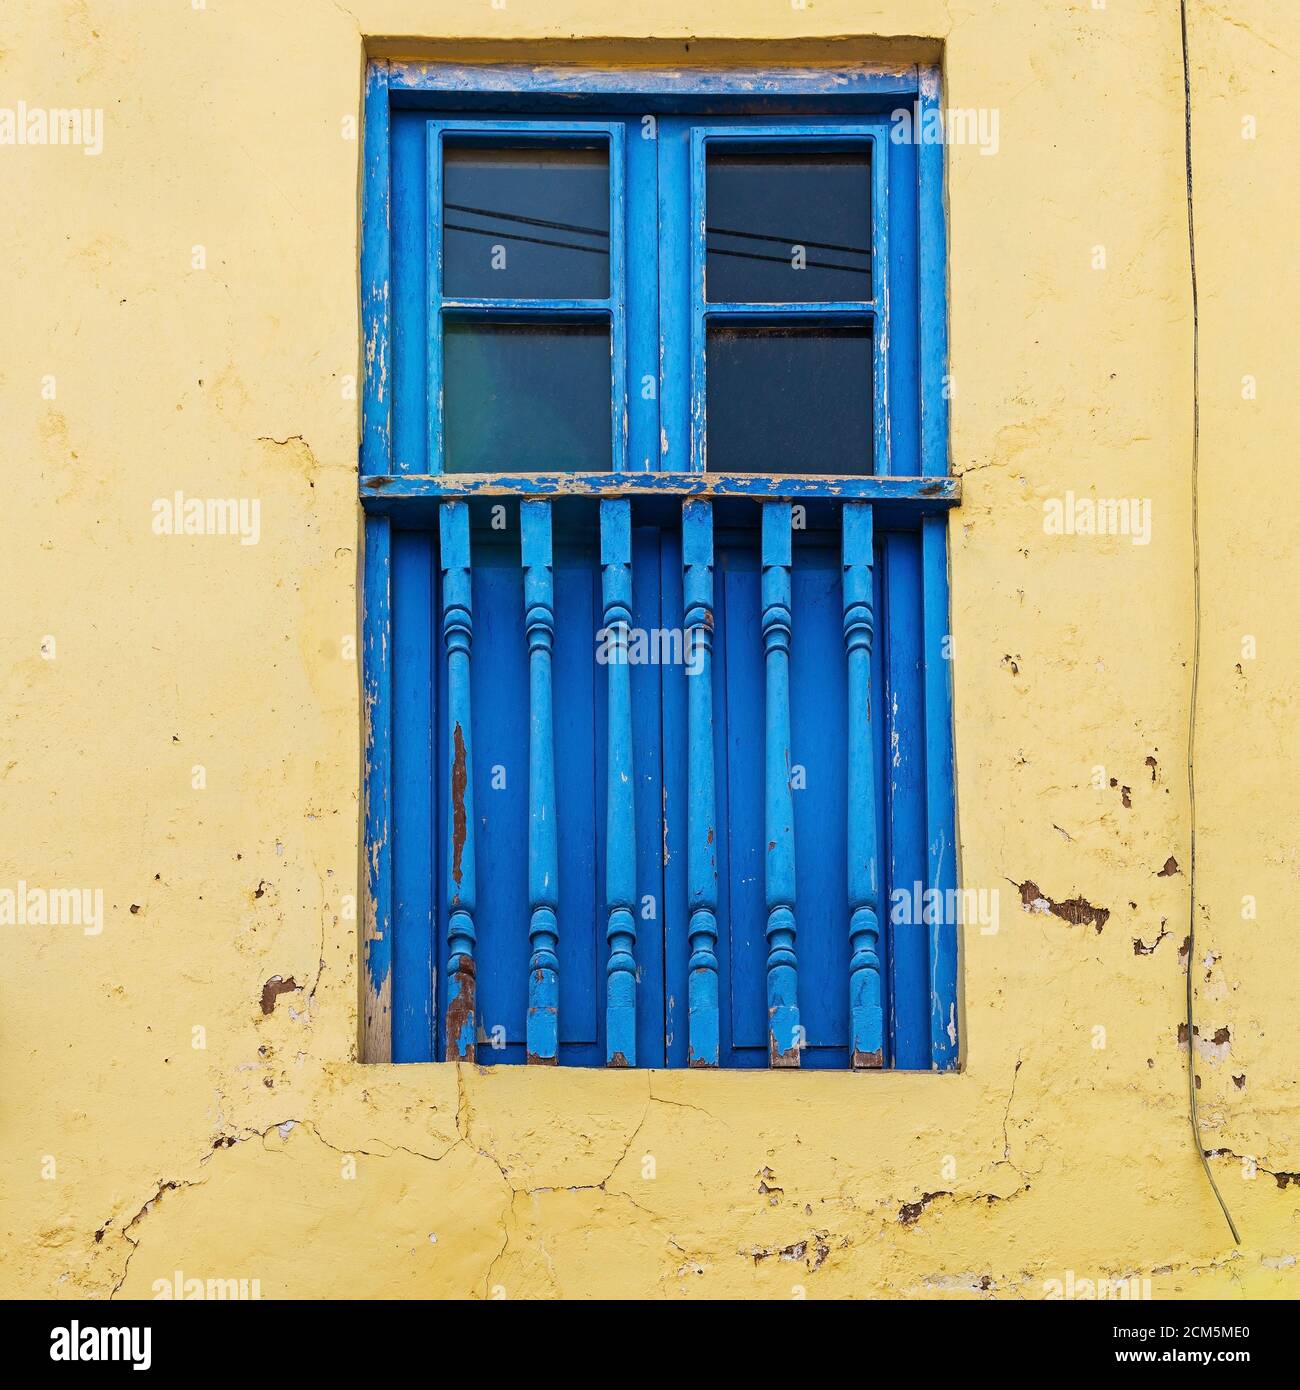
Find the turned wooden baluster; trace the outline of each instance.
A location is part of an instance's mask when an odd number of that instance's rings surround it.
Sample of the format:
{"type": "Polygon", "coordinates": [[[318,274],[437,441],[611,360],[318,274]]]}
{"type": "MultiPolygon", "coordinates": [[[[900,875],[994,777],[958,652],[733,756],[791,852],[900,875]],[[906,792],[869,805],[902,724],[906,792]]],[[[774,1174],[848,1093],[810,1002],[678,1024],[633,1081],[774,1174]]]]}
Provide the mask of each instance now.
{"type": "Polygon", "coordinates": [[[847,660],[847,878],[851,959],[849,986],[851,1067],[860,1069],[883,1067],[884,1058],[882,992],[879,952],[877,820],[871,693],[871,651],[874,632],[873,593],[873,511],[870,503],[847,503],[842,513],[843,623],[847,660]]]}
{"type": "Polygon", "coordinates": [[[770,1067],[799,1067],[802,1041],[797,995],[795,842],[793,797],[791,786],[789,668],[792,627],[791,602],[792,504],[779,501],[762,503],[762,629],[766,675],[765,830],[768,1041],[770,1067]]]}
{"type": "Polygon", "coordinates": [[[719,1044],[716,810],[714,760],[712,651],[713,625],[713,520],[711,502],[689,500],[683,504],[684,655],[687,660],[688,759],[688,843],[687,864],[690,959],[688,980],[689,1066],[702,1069],[719,1066],[719,1044]]]}
{"type": "Polygon", "coordinates": [[[446,1026],[446,1059],[475,1062],[477,1026],[474,911],[476,897],[471,740],[471,692],[472,600],[468,503],[450,501],[439,508],[441,566],[443,577],[443,631],[448,673],[448,853],[447,857],[448,943],[446,1026]]]}
{"type": "Polygon", "coordinates": [[[635,920],[636,862],[631,690],[628,646],[632,604],[631,503],[626,499],[601,501],[600,512],[604,644],[608,676],[606,865],[607,940],[608,944],[606,1046],[608,1067],[636,1066],[636,1001],[635,920]]]}
{"type": "Polygon", "coordinates": [[[528,864],[530,953],[526,1034],[526,1061],[531,1064],[556,1064],[558,1060],[558,847],[556,817],[552,701],[552,653],[554,641],[554,607],[552,557],[552,519],[549,501],[525,501],[520,504],[526,631],[529,655],[529,817],[528,864]]]}

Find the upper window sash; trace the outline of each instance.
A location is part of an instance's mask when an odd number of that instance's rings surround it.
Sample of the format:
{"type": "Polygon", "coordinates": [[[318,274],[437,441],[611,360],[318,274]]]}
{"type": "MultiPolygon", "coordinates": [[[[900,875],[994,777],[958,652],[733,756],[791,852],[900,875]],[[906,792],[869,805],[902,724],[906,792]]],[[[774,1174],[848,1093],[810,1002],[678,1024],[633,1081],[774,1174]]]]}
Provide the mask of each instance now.
{"type": "MultiPolygon", "coordinates": [[[[666,265],[690,257],[688,216],[670,222],[667,211],[689,206],[691,128],[755,123],[799,127],[865,123],[886,137],[892,112],[906,106],[918,130],[941,105],[941,74],[936,66],[839,65],[752,70],[668,69],[597,70],[574,64],[555,66],[402,62],[378,57],[366,69],[361,244],[363,372],[360,492],[368,512],[400,512],[426,505],[431,490],[448,497],[488,484],[520,495],[573,489],[596,496],[631,490],[875,497],[895,494],[923,510],[959,501],[961,481],[949,474],[946,246],[943,145],[917,143],[903,160],[891,139],[879,140],[889,164],[891,256],[873,258],[895,283],[878,306],[894,312],[886,387],[893,383],[893,427],[874,478],[793,477],[781,474],[750,478],[691,473],[691,325],[689,273],[668,277],[666,265]],[[590,112],[589,124],[626,130],[624,160],[611,153],[611,177],[624,173],[630,189],[658,181],[658,199],[627,199],[624,228],[625,380],[611,384],[611,452],[623,460],[613,471],[556,478],[439,476],[440,460],[427,453],[432,417],[441,399],[425,398],[431,372],[425,349],[433,325],[425,322],[429,290],[419,246],[428,238],[428,224],[412,226],[410,195],[398,219],[393,190],[399,161],[422,186],[427,178],[426,123],[481,130],[557,131],[561,141],[590,112]],[[420,266],[416,304],[392,282],[396,266],[413,263],[420,266]],[[633,304],[662,299],[669,286],[681,286],[648,317],[633,304]],[[775,117],[761,108],[768,101],[785,102],[787,111],[775,117]],[[421,132],[418,163],[406,131],[421,132]],[[522,119],[503,121],[476,114],[484,109],[522,119]]],[[[875,160],[877,179],[887,161],[875,160]]]]}
{"type": "Polygon", "coordinates": [[[889,295],[888,119],[882,118],[834,124],[734,122],[699,124],[691,128],[690,179],[690,471],[703,472],[706,467],[708,427],[706,361],[708,322],[837,322],[868,325],[872,335],[872,432],[874,476],[883,477],[890,473],[887,351],[889,295]],[[865,149],[869,152],[871,185],[871,295],[869,300],[849,299],[783,302],[730,302],[708,299],[706,279],[707,241],[710,216],[707,201],[707,163],[710,151],[769,153],[865,149]]]}
{"type": "Polygon", "coordinates": [[[427,121],[427,171],[428,205],[426,258],[428,297],[427,337],[428,387],[428,465],[431,473],[445,472],[446,436],[444,328],[448,322],[557,322],[608,321],[610,336],[610,429],[612,468],[618,473],[626,468],[626,442],[623,420],[626,408],[626,336],[624,129],[622,122],[436,119],[427,121]],[[592,298],[538,298],[509,296],[453,296],[445,293],[445,221],[443,213],[444,156],[449,144],[484,147],[537,145],[545,149],[561,149],[596,140],[607,141],[608,161],[609,231],[608,294],[592,298]]]}

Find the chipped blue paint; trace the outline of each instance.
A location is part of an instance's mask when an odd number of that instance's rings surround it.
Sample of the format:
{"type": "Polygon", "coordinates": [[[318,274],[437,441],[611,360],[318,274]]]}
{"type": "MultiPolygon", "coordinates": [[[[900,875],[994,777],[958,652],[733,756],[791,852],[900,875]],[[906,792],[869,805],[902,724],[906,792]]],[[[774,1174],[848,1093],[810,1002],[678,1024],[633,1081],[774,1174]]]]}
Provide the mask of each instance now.
{"type": "Polygon", "coordinates": [[[389,67],[386,61],[377,61],[368,67],[365,91],[363,146],[364,210],[361,249],[361,282],[364,380],[360,470],[363,475],[385,473],[391,470],[391,419],[392,415],[390,277],[390,158],[389,67]]]}
{"type": "MultiPolygon", "coordinates": [[[[919,267],[917,316],[920,339],[920,452],[922,473],[929,476],[947,475],[949,466],[949,398],[947,326],[948,320],[946,225],[944,202],[944,145],[937,143],[922,143],[916,148],[919,216],[917,251],[919,267]]],[[[941,71],[933,66],[920,71],[919,128],[926,129],[939,119],[941,71]]]]}
{"type": "Polygon", "coordinates": [[[382,512],[389,508],[436,499],[460,497],[545,497],[549,496],[626,497],[661,495],[673,497],[855,500],[904,505],[912,516],[933,510],[944,510],[961,502],[960,477],[834,477],[746,474],[628,473],[565,473],[522,475],[477,474],[376,476],[362,480],[362,501],[368,512],[382,512]]]}
{"type": "Polygon", "coordinates": [[[551,502],[525,500],[520,506],[526,637],[529,656],[529,799],[528,878],[530,912],[529,935],[531,950],[528,979],[527,1062],[553,1065],[558,1059],[559,963],[558,954],[558,849],[555,792],[552,692],[552,653],[554,642],[554,603],[551,502]]]}
{"type": "Polygon", "coordinates": [[[387,517],[367,517],[364,536],[363,652],[365,740],[364,797],[367,897],[363,919],[366,989],[363,1004],[363,1053],[368,1060],[388,1060],[391,1055],[392,874],[391,795],[392,740],[391,661],[391,533],[387,517]]]}
{"type": "Polygon", "coordinates": [[[684,99],[713,96],[736,96],[750,101],[797,96],[871,101],[916,96],[918,69],[913,65],[856,64],[719,70],[692,66],[603,71],[577,65],[544,65],[497,63],[478,65],[395,60],[391,62],[391,89],[401,100],[429,95],[490,94],[500,97],[515,94],[569,99],[590,96],[604,101],[619,97],[631,98],[630,109],[641,111],[679,108],[684,99]]]}
{"type": "Polygon", "coordinates": [[[439,885],[434,868],[441,857],[434,843],[442,784],[437,772],[443,726],[438,675],[443,664],[436,616],[440,609],[436,537],[428,531],[395,529],[391,535],[392,761],[391,793],[393,834],[392,981],[392,1062],[429,1062],[440,1056],[440,1015],[436,1002],[443,952],[438,923],[439,885]]]}
{"type": "Polygon", "coordinates": [[[448,718],[448,845],[446,864],[448,879],[446,1054],[449,1059],[476,1061],[477,1029],[475,943],[476,874],[471,743],[471,650],[473,634],[471,563],[468,506],[465,502],[445,502],[440,509],[441,566],[443,577],[443,631],[447,662],[448,718]]]}
{"type": "Polygon", "coordinates": [[[762,637],[765,666],[765,855],[768,1039],[769,1064],[774,1067],[799,1067],[802,1041],[799,1024],[796,942],[796,884],[790,728],[789,667],[792,627],[791,603],[792,509],[788,501],[762,504],[762,637]]]}
{"type": "Polygon", "coordinates": [[[879,938],[879,891],[878,838],[871,691],[871,654],[874,631],[873,590],[874,542],[871,504],[853,503],[844,505],[842,517],[843,619],[847,666],[847,835],[849,930],[852,955],[849,964],[850,1064],[855,1068],[881,1067],[884,1063],[884,1026],[879,938]]]}
{"type": "Polygon", "coordinates": [[[606,800],[606,904],[608,941],[606,1054],[608,1066],[636,1066],[636,989],[635,928],[636,854],[631,692],[628,641],[632,618],[632,564],[631,503],[626,500],[607,500],[600,503],[600,531],[603,601],[602,629],[608,686],[606,800]]]}
{"type": "Polygon", "coordinates": [[[626,469],[641,473],[660,467],[659,406],[657,383],[659,378],[658,249],[659,227],[656,197],[645,195],[656,188],[657,160],[657,127],[654,121],[632,123],[624,143],[627,165],[626,187],[619,192],[623,199],[627,242],[625,279],[627,375],[626,469]]]}
{"type": "Polygon", "coordinates": [[[690,954],[688,982],[688,1064],[693,1067],[713,1067],[719,1064],[719,992],[717,946],[717,828],[715,782],[712,648],[714,623],[713,520],[711,503],[687,500],[682,511],[682,545],[684,612],[683,623],[688,650],[696,656],[697,670],[687,675],[688,811],[687,847],[688,935],[690,954]]]}
{"type": "MultiPolygon", "coordinates": [[[[955,837],[955,788],[950,671],[951,654],[948,648],[949,612],[946,519],[926,518],[922,521],[925,714],[928,886],[939,894],[934,901],[946,903],[948,891],[958,888],[955,837]]],[[[957,925],[952,911],[939,911],[929,926],[931,1065],[937,1071],[958,1066],[957,925]]]]}

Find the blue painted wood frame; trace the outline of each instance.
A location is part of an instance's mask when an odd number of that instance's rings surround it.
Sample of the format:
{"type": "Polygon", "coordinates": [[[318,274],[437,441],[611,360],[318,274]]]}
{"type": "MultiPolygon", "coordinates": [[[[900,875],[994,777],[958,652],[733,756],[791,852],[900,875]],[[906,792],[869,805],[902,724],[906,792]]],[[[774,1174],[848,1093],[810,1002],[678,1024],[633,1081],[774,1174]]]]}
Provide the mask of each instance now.
{"type": "Polygon", "coordinates": [[[390,148],[389,69],[387,63],[373,63],[367,68],[363,140],[363,210],[361,244],[361,302],[364,374],[360,471],[364,475],[392,472],[391,309],[390,148]]]}
{"type": "Polygon", "coordinates": [[[520,509],[526,635],[529,655],[529,804],[528,871],[530,912],[529,937],[532,949],[529,964],[527,1030],[527,1062],[533,1065],[558,1063],[559,965],[558,955],[559,919],[557,813],[555,794],[552,676],[552,652],[555,636],[551,502],[524,501],[520,509]]]}
{"type": "Polygon", "coordinates": [[[608,1066],[636,1067],[636,881],[635,793],[629,633],[632,621],[632,553],[631,502],[623,498],[599,503],[603,601],[602,639],[608,684],[606,792],[606,897],[608,960],[606,1048],[608,1066]]]}
{"type": "MultiPolygon", "coordinates": [[[[918,258],[919,262],[917,318],[920,334],[919,397],[921,474],[928,476],[946,475],[949,470],[949,437],[948,402],[951,392],[948,364],[947,242],[944,191],[944,157],[942,144],[921,142],[917,147],[918,258]]],[[[920,71],[914,130],[932,129],[939,123],[941,96],[939,69],[925,68],[920,71]]]]}
{"type": "Polygon", "coordinates": [[[440,896],[435,867],[442,859],[435,836],[444,784],[437,771],[447,733],[439,693],[445,661],[439,630],[441,591],[435,526],[432,530],[394,529],[391,535],[391,595],[392,709],[391,815],[392,831],[392,1062],[428,1062],[441,1055],[441,1015],[437,1007],[443,950],[436,907],[440,896]]]}
{"type": "Polygon", "coordinates": [[[824,65],[793,64],[752,68],[717,69],[684,65],[603,70],[577,64],[467,63],[380,59],[371,62],[388,70],[387,80],[396,102],[424,102],[431,98],[466,94],[496,98],[520,95],[561,99],[566,106],[588,96],[605,104],[620,97],[630,98],[627,108],[635,111],[692,108],[702,99],[729,95],[750,103],[797,97],[840,104],[914,97],[920,74],[938,70],[912,64],[833,63],[824,65]]]}
{"type": "MultiPolygon", "coordinates": [[[[949,624],[949,589],[947,569],[947,522],[943,517],[922,519],[926,777],[928,882],[937,895],[933,902],[948,903],[958,886],[955,834],[955,791],[949,624]]],[[[948,1070],[958,1062],[958,932],[955,912],[940,909],[930,927],[931,1066],[937,1070],[948,1070]]]]}
{"type": "MultiPolygon", "coordinates": [[[[956,884],[951,693],[949,672],[946,508],[960,501],[958,480],[947,477],[946,249],[942,146],[919,144],[914,148],[914,206],[899,175],[908,165],[895,150],[889,182],[891,232],[915,230],[918,351],[894,351],[884,392],[907,400],[915,370],[916,425],[896,421],[877,473],[887,475],[895,457],[920,461],[905,477],[862,479],[690,479],[681,472],[635,476],[649,464],[689,460],[689,446],[679,452],[672,422],[672,392],[690,393],[669,332],[661,330],[658,455],[646,447],[652,410],[625,372],[629,436],[641,441],[609,475],[505,479],[474,476],[440,479],[394,464],[394,409],[390,151],[394,114],[417,108],[466,111],[477,93],[484,109],[526,109],[519,104],[558,97],[572,110],[665,112],[661,128],[683,110],[729,113],[753,109],[760,99],[824,101],[826,110],[882,118],[890,104],[911,97],[921,118],[940,103],[937,68],[836,70],[799,69],[753,74],[650,70],[598,74],[569,68],[408,64],[377,60],[367,68],[363,151],[362,312],[364,383],[362,392],[361,495],[366,511],[362,648],[366,717],[364,785],[367,906],[363,918],[365,1009],[363,1056],[385,1060],[393,951],[391,555],[391,524],[423,524],[421,508],[477,494],[541,498],[561,493],[620,498],[661,491],[685,496],[856,499],[890,507],[891,524],[920,526],[919,566],[924,583],[917,628],[910,628],[901,609],[880,624],[903,662],[908,632],[917,632],[926,696],[914,713],[924,730],[925,880],[941,891],[956,884]],[[880,484],[901,485],[886,500],[880,484]]],[[[940,1071],[958,1065],[957,927],[942,915],[927,937],[924,963],[930,986],[929,1066],[940,1071]]],[[[659,141],[659,203],[689,199],[689,166],[679,186],[666,179],[663,142],[659,141]]],[[[662,309],[663,324],[681,323],[681,360],[690,362],[690,316],[677,316],[670,306],[662,309]]],[[[893,292],[895,312],[910,292],[906,275],[893,292]]],[[[813,107],[792,105],[789,124],[796,127],[813,107]]],[[[642,208],[638,244],[646,251],[648,223],[642,208]]],[[[895,328],[884,339],[898,343],[908,330],[895,328]]],[[[883,537],[887,554],[905,535],[883,537]]],[[[670,246],[660,243],[660,262],[672,258],[670,246]]],[[[912,552],[902,547],[895,568],[912,552]]],[[[673,832],[665,826],[665,856],[673,832]]]]}
{"type": "Polygon", "coordinates": [[[873,473],[883,476],[890,472],[890,427],[888,374],[886,367],[889,332],[888,251],[888,120],[870,119],[847,124],[789,123],[755,124],[737,122],[694,126],[691,131],[689,228],[690,280],[690,470],[703,473],[707,466],[707,326],[710,321],[752,322],[831,321],[870,325],[872,334],[873,376],[873,473]],[[872,298],[868,301],[764,303],[709,302],[706,297],[706,200],[708,149],[742,149],[748,146],[767,150],[787,147],[794,151],[811,146],[869,148],[872,183],[872,298]]]}
{"type": "Polygon", "coordinates": [[[526,497],[569,496],[628,498],[655,496],[714,498],[734,497],[872,501],[878,504],[902,504],[912,516],[956,506],[961,500],[961,479],[954,477],[844,477],[762,474],[736,475],[657,472],[592,474],[575,472],[522,475],[479,474],[368,476],[361,481],[362,499],[368,513],[381,514],[424,501],[465,497],[526,497]]]}
{"type": "Polygon", "coordinates": [[[362,914],[362,1049],[367,1060],[391,1060],[392,944],[392,837],[391,814],[392,759],[391,575],[391,526],[388,517],[368,517],[365,524],[362,617],[364,793],[366,896],[362,914]]]}
{"type": "Polygon", "coordinates": [[[453,316],[458,320],[526,319],[542,322],[608,319],[611,337],[611,455],[613,471],[624,469],[627,450],[626,289],[624,270],[625,243],[624,130],[622,123],[581,121],[555,122],[504,120],[435,120],[427,121],[427,216],[426,279],[428,298],[428,441],[426,454],[431,472],[442,473],[444,469],[443,325],[453,316]],[[458,143],[493,144],[507,140],[555,147],[601,139],[608,141],[610,215],[609,295],[591,299],[453,298],[443,294],[442,177],[444,147],[449,136],[458,143]]]}

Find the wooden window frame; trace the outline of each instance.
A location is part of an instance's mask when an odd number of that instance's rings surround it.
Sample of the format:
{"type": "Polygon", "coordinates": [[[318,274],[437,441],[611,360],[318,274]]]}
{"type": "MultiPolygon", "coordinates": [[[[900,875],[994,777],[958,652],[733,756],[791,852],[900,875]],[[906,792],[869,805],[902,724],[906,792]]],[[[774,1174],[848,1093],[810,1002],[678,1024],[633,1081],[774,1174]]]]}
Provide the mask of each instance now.
{"type": "MultiPolygon", "coordinates": [[[[878,522],[916,528],[921,535],[928,888],[944,894],[957,888],[954,762],[950,671],[947,511],[960,502],[960,483],[948,470],[947,282],[943,145],[919,142],[916,152],[915,286],[916,346],[915,474],[894,474],[886,364],[890,294],[875,278],[887,274],[888,188],[873,189],[873,302],[850,308],[886,330],[873,333],[876,388],[873,476],[706,474],[698,425],[703,409],[703,322],[702,285],[692,273],[690,316],[660,309],[657,357],[680,345],[686,371],[663,370],[657,395],[658,438],[664,438],[664,415],[683,406],[695,425],[684,440],[676,428],[659,454],[619,446],[619,373],[629,416],[634,410],[635,355],[646,353],[645,324],[626,322],[627,276],[615,266],[615,244],[631,266],[644,225],[616,236],[626,214],[615,144],[624,126],[585,118],[584,112],[641,114],[652,122],[689,113],[693,122],[687,187],[661,188],[660,197],[700,196],[707,140],[789,139],[802,129],[822,139],[871,140],[877,153],[891,136],[889,112],[905,105],[914,112],[913,130],[929,130],[940,104],[940,71],[932,66],[787,68],[753,70],[540,68],[522,64],[460,65],[374,59],[365,79],[361,243],[363,376],[359,493],[364,516],[362,599],[365,902],[362,914],[362,1057],[376,1062],[391,1058],[392,854],[391,528],[395,523],[436,526],[445,504],[484,496],[533,501],[571,495],[611,500],[655,496],[680,502],[743,497],[773,502],[870,503],[878,522]],[[610,134],[611,212],[610,315],[616,339],[612,380],[613,468],[607,473],[449,474],[400,467],[394,453],[390,130],[394,111],[428,110],[430,128],[486,136],[507,133],[552,140],[595,129],[610,134]],[[546,119],[558,107],[573,111],[573,125],[546,119]]],[[[930,947],[931,1071],[958,1067],[958,931],[947,921],[934,925],[930,947]]],[[[431,311],[491,312],[491,306],[434,299],[435,273],[429,273],[431,311]]],[[[441,460],[441,410],[428,412],[427,459],[441,460]]],[[[534,314],[580,312],[592,306],[533,300],[525,311],[534,314]]],[[[441,377],[432,351],[427,362],[430,400],[439,400],[441,377]]],[[[702,269],[703,234],[686,251],[702,269]]],[[[776,310],[794,316],[822,306],[796,305],[776,310]]]]}

